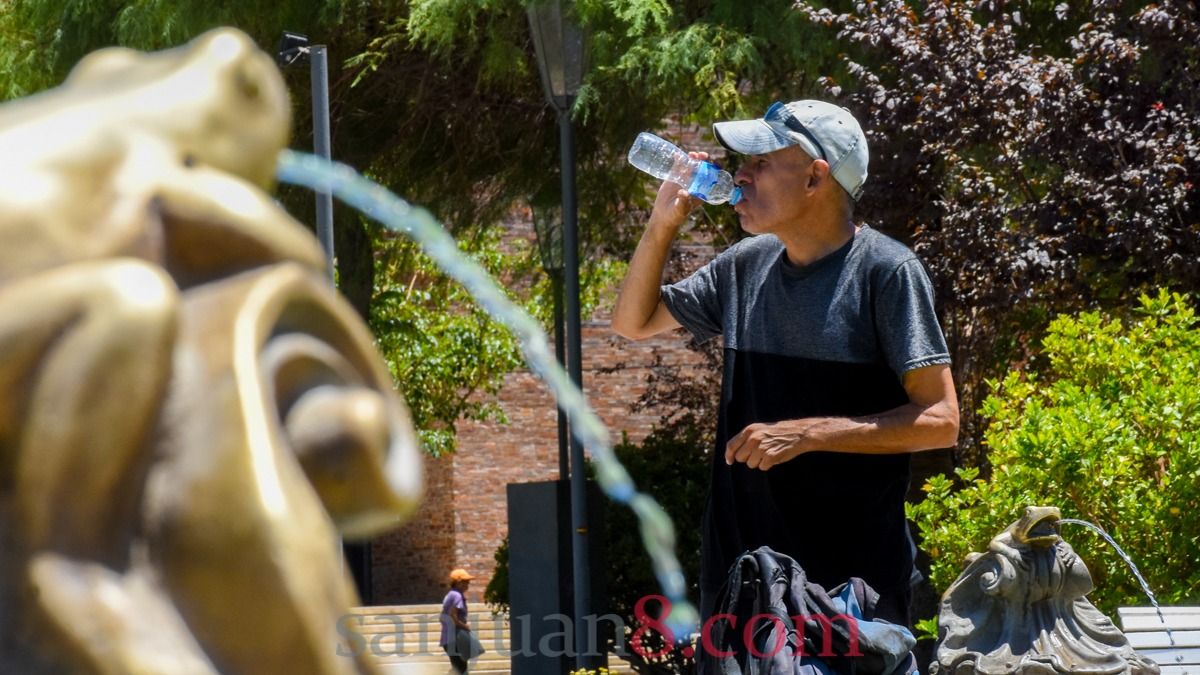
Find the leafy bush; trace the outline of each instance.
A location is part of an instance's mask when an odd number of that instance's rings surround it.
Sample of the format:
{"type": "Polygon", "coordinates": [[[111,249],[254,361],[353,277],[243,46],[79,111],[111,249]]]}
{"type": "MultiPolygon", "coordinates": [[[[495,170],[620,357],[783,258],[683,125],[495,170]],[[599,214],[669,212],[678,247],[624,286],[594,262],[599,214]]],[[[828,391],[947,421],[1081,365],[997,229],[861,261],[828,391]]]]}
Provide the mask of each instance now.
{"type": "MultiPolygon", "coordinates": [[[[698,599],[701,511],[707,495],[710,457],[713,440],[709,423],[686,415],[674,424],[656,429],[639,446],[624,441],[613,449],[640,489],[654,498],[669,516],[676,530],[676,552],[689,586],[689,598],[694,604],[698,599]]],[[[632,633],[640,624],[634,612],[638,599],[662,593],[641,537],[639,526],[632,510],[615,502],[606,502],[605,556],[611,611],[622,617],[627,627],[625,648],[634,671],[645,674],[694,673],[694,661],[677,646],[668,650],[659,633],[648,631],[638,654],[630,642],[632,633]]],[[[657,603],[646,602],[642,610],[655,617],[661,609],[657,603]]]]}
{"type": "MultiPolygon", "coordinates": [[[[927,499],[907,510],[919,527],[925,549],[933,559],[932,582],[942,591],[956,578],[967,553],[984,550],[990,539],[1019,517],[1025,505],[1059,506],[1063,516],[1091,521],[1110,533],[1133,559],[1162,603],[1195,603],[1200,597],[1200,409],[1200,332],[1193,307],[1182,295],[1160,291],[1156,297],[1142,296],[1139,307],[1128,321],[1091,312],[1056,318],[1050,325],[1038,363],[1026,372],[1015,370],[1000,382],[989,382],[992,390],[981,411],[989,421],[984,437],[995,473],[983,480],[976,469],[957,469],[957,476],[966,486],[956,491],[954,478],[939,475],[926,482],[927,499]]],[[[1095,534],[1079,526],[1065,524],[1061,534],[1085,560],[1096,586],[1089,599],[1111,617],[1118,606],[1148,603],[1134,577],[1116,553],[1095,534]]]]}
{"type": "MultiPolygon", "coordinates": [[[[411,240],[380,231],[375,242],[376,287],[370,309],[369,323],[380,351],[405,398],[425,450],[436,457],[455,450],[456,424],[461,420],[508,423],[504,412],[495,400],[505,375],[521,365],[518,340],[472,300],[468,290],[445,275],[411,240]]],[[[511,290],[514,280],[528,274],[529,264],[522,251],[503,252],[498,230],[477,238],[460,242],[460,248],[495,277],[505,277],[511,290]]]]}
{"type": "Polygon", "coordinates": [[[494,553],[494,559],[495,565],[492,577],[484,589],[483,598],[485,603],[489,606],[493,613],[499,613],[508,614],[510,610],[509,599],[509,540],[506,534],[494,553]]]}

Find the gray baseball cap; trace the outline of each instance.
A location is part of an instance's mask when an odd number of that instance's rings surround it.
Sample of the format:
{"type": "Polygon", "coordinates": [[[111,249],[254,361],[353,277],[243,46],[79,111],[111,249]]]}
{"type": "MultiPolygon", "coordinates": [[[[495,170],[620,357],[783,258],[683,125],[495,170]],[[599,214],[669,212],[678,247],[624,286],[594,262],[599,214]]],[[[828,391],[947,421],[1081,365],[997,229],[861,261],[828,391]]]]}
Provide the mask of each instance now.
{"type": "Polygon", "coordinates": [[[811,157],[825,160],[830,166],[832,175],[854,200],[859,200],[868,174],[868,151],[866,138],[858,122],[846,108],[818,100],[800,100],[785,104],[778,102],[773,103],[761,119],[718,122],[713,127],[717,140],[728,149],[741,154],[765,154],[793,145],[799,145],[811,157]]]}

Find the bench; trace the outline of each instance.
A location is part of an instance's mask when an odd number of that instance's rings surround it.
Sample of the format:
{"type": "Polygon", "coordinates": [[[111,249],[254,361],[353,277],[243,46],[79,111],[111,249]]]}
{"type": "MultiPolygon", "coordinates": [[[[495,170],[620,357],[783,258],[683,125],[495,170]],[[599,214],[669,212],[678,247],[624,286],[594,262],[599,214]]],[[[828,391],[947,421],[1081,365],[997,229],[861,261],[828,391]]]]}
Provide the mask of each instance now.
{"type": "Polygon", "coordinates": [[[1162,675],[1200,675],[1200,607],[1161,607],[1162,620],[1153,607],[1124,607],[1117,609],[1122,628],[1134,649],[1155,662],[1161,667],[1162,675]]]}

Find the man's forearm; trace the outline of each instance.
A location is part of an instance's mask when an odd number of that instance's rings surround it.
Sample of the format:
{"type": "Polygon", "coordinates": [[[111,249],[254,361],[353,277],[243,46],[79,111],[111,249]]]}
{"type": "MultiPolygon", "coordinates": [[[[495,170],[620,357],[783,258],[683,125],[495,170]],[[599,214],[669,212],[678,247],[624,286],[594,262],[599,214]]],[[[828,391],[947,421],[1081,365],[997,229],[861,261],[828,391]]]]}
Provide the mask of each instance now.
{"type": "MultiPolygon", "coordinates": [[[[660,309],[659,289],[671,246],[676,235],[699,200],[690,197],[686,190],[673,183],[664,182],[659,189],[649,221],[631,261],[619,294],[611,323],[613,330],[624,337],[641,340],[679,325],[665,309],[660,309]]],[[[707,153],[689,153],[692,158],[707,159],[707,153]]]]}
{"type": "Polygon", "coordinates": [[[958,424],[958,412],[941,403],[926,407],[910,403],[880,414],[850,418],[840,417],[821,417],[799,420],[807,429],[803,451],[820,449],[861,454],[888,454],[912,452],[953,446],[957,440],[958,424]]]}
{"type": "Polygon", "coordinates": [[[647,336],[646,329],[659,305],[662,276],[673,240],[678,228],[667,225],[657,226],[652,223],[644,232],[630,263],[615,306],[611,324],[614,331],[625,337],[636,339],[647,336]]]}
{"type": "Polygon", "coordinates": [[[899,454],[952,446],[956,443],[958,430],[958,408],[944,401],[927,406],[910,403],[880,414],[857,417],[817,417],[749,425],[727,444],[725,456],[727,462],[744,462],[751,468],[767,469],[807,452],[820,450],[860,454],[899,454]]]}

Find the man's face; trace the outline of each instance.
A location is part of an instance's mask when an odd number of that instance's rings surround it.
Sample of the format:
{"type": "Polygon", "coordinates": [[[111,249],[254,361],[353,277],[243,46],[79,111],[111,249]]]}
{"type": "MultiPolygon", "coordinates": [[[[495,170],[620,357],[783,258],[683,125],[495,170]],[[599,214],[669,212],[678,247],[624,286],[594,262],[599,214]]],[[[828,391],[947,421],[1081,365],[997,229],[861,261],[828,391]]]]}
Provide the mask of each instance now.
{"type": "Polygon", "coordinates": [[[748,156],[735,176],[735,183],[743,188],[742,198],[734,208],[739,217],[742,228],[750,234],[779,233],[782,228],[791,226],[800,221],[806,208],[806,189],[813,160],[797,146],[790,146],[768,154],[748,156]]]}

